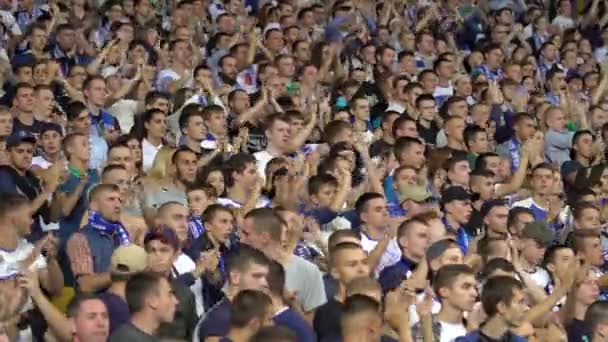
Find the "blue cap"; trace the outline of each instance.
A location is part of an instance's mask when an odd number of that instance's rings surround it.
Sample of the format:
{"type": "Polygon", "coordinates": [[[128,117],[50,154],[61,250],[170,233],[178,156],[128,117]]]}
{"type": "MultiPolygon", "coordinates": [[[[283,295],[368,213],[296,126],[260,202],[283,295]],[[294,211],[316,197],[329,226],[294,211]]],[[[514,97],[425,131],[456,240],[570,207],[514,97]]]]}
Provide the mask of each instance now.
{"type": "Polygon", "coordinates": [[[6,148],[10,148],[18,145],[24,142],[28,142],[34,144],[36,144],[36,138],[28,131],[23,130],[14,132],[7,138],[6,143],[6,148]]]}

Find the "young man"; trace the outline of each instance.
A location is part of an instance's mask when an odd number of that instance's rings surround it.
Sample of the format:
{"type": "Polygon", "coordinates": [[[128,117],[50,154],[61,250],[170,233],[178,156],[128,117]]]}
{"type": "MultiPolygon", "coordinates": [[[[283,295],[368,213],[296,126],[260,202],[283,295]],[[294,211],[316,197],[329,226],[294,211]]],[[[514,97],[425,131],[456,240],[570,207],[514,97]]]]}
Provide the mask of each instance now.
{"type": "Polygon", "coordinates": [[[380,312],[380,304],[374,299],[365,295],[356,294],[347,298],[344,304],[342,313],[341,322],[342,342],[360,341],[380,342],[383,329],[383,321],[380,312]]]}
{"type": "Polygon", "coordinates": [[[268,295],[263,292],[255,290],[245,290],[240,292],[235,298],[230,311],[230,329],[228,335],[219,340],[222,342],[249,342],[252,336],[256,334],[262,327],[272,325],[271,319],[273,310],[272,302],[268,295]]]}
{"type": "Polygon", "coordinates": [[[203,109],[201,105],[197,103],[193,103],[184,106],[179,117],[179,127],[182,134],[180,140],[180,142],[198,154],[202,153],[201,146],[206,134],[206,130],[202,114],[203,109]]]}
{"type": "Polygon", "coordinates": [[[71,236],[66,245],[66,252],[77,287],[80,291],[93,293],[107,288],[111,283],[109,268],[111,264],[111,255],[118,246],[131,243],[127,232],[120,222],[121,203],[119,190],[116,185],[100,184],[92,189],[89,195],[89,208],[90,212],[87,225],[71,236]]]}
{"type": "MultiPolygon", "coordinates": [[[[433,332],[436,333],[433,340],[440,341],[452,341],[459,337],[467,334],[467,330],[464,324],[464,312],[471,312],[476,301],[478,293],[477,293],[475,273],[469,266],[462,264],[455,264],[441,267],[436,274],[434,278],[433,289],[441,304],[441,309],[437,314],[432,316],[433,332]]],[[[416,339],[422,338],[422,322],[417,322],[413,328],[413,337],[416,339]]]]}
{"type": "Polygon", "coordinates": [[[521,148],[523,144],[532,138],[535,133],[537,128],[535,118],[529,114],[525,113],[519,113],[514,118],[514,126],[515,133],[513,137],[509,140],[500,145],[497,146],[496,150],[498,154],[509,158],[511,166],[511,171],[515,172],[519,167],[521,159],[521,148]]]}
{"type": "MultiPolygon", "coordinates": [[[[248,202],[252,196],[260,196],[255,192],[259,174],[256,171],[256,159],[247,153],[239,153],[234,155],[226,162],[225,169],[225,177],[226,197],[219,198],[217,202],[220,204],[236,208],[240,208],[248,202]]],[[[258,198],[255,206],[259,208],[267,206],[268,202],[258,198]]]]}
{"type": "Polygon", "coordinates": [[[284,228],[281,217],[271,208],[257,208],[246,214],[239,235],[241,243],[247,244],[264,252],[269,258],[279,262],[285,267],[286,277],[286,289],[296,293],[296,300],[303,308],[305,315],[311,315],[315,309],[327,302],[323,286],[322,274],[317,266],[287,250],[283,245],[284,228]]]}
{"type": "Polygon", "coordinates": [[[85,103],[90,115],[91,135],[95,135],[104,138],[108,143],[113,143],[120,133],[120,128],[117,119],[108,112],[104,110],[107,98],[107,92],[106,81],[102,76],[96,75],[91,75],[83,82],[83,93],[85,97],[85,103]]]}
{"type": "Polygon", "coordinates": [[[586,336],[588,341],[595,342],[603,342],[608,341],[608,302],[604,301],[598,300],[591,305],[587,310],[585,316],[585,324],[588,328],[589,332],[586,336]]]}
{"type": "Polygon", "coordinates": [[[15,96],[13,100],[13,107],[16,110],[13,125],[13,132],[26,131],[34,136],[38,138],[43,123],[37,120],[34,116],[34,87],[27,83],[18,83],[15,87],[15,96]]]}
{"type": "Polygon", "coordinates": [[[57,124],[48,122],[43,124],[40,133],[40,143],[41,151],[40,155],[33,157],[32,162],[31,171],[39,175],[44,174],[40,170],[45,170],[58,161],[61,155],[63,135],[63,130],[61,126],[57,124]]]}
{"type": "Polygon", "coordinates": [[[523,323],[524,315],[526,311],[526,300],[523,285],[517,280],[510,276],[496,276],[489,279],[483,287],[481,294],[481,301],[484,312],[488,315],[484,324],[479,330],[475,330],[462,337],[455,339],[459,342],[476,342],[482,340],[496,340],[516,342],[524,342],[526,339],[511,332],[511,330],[516,328],[523,323]]]}
{"type": "Polygon", "coordinates": [[[131,321],[123,325],[110,336],[109,342],[134,341],[158,341],[158,330],[163,323],[169,323],[174,320],[174,316],[178,302],[168,281],[163,275],[150,273],[140,273],[135,275],[127,282],[126,289],[126,298],[131,314],[131,321]]]}
{"type": "Polygon", "coordinates": [[[530,209],[534,212],[535,220],[540,221],[548,219],[549,213],[549,200],[554,184],[555,179],[553,173],[553,167],[549,164],[543,163],[535,166],[532,170],[532,197],[513,203],[512,207],[525,207],[530,209]]]}
{"type": "Polygon", "coordinates": [[[226,296],[202,317],[197,326],[195,336],[193,340],[203,342],[211,340],[215,336],[219,341],[219,338],[228,334],[230,323],[230,315],[232,304],[235,298],[241,291],[248,290],[268,291],[267,277],[269,270],[269,260],[263,253],[253,248],[241,244],[237,252],[232,253],[227,259],[226,264],[227,279],[226,296]]]}
{"type": "Polygon", "coordinates": [[[186,192],[188,201],[189,215],[188,221],[189,229],[189,234],[188,241],[195,241],[205,230],[202,220],[202,215],[207,208],[212,204],[216,202],[218,197],[216,189],[210,185],[204,185],[194,184],[189,186],[186,192]]]}
{"type": "Polygon", "coordinates": [[[388,214],[386,201],[381,194],[372,192],[361,195],[355,204],[355,209],[358,214],[361,221],[360,231],[361,233],[361,245],[366,252],[370,253],[369,258],[369,266],[377,275],[386,267],[395,263],[401,258],[401,250],[395,237],[396,231],[387,224],[388,214]]]}
{"type": "Polygon", "coordinates": [[[90,147],[90,155],[88,165],[91,169],[98,169],[105,165],[106,159],[108,152],[108,141],[102,136],[95,134],[91,134],[92,126],[89,110],[82,102],[71,102],[65,109],[68,122],[67,125],[67,129],[68,133],[75,133],[84,135],[88,138],[90,147]]]}
{"type": "Polygon", "coordinates": [[[519,239],[520,261],[521,266],[524,272],[528,273],[530,276],[540,287],[545,288],[549,283],[551,278],[548,272],[540,266],[546,251],[546,247],[553,241],[553,234],[543,221],[535,221],[525,225],[523,230],[519,239]]]}
{"type": "Polygon", "coordinates": [[[229,144],[228,129],[226,114],[224,108],[218,105],[208,105],[203,108],[202,114],[203,120],[207,133],[202,143],[203,148],[210,150],[214,150],[218,148],[221,148],[229,152],[233,149],[229,144]]]}
{"type": "MultiPolygon", "coordinates": [[[[334,281],[337,281],[337,289],[335,297],[328,298],[327,303],[318,308],[315,315],[313,325],[316,333],[319,340],[336,335],[339,331],[339,325],[342,305],[346,297],[346,287],[353,279],[370,275],[370,269],[366,252],[362,249],[360,244],[344,240],[344,242],[340,242],[331,248],[330,261],[330,273],[334,281]]],[[[338,239],[337,233],[333,233],[333,240],[338,239]]]]}
{"type": "MultiPolygon", "coordinates": [[[[567,127],[566,116],[563,110],[559,107],[550,107],[545,113],[545,119],[548,129],[545,133],[544,137],[545,145],[545,151],[549,162],[559,165],[561,167],[563,163],[571,159],[569,153],[573,142],[574,132],[569,131],[567,127]]],[[[579,115],[580,121],[580,128],[584,130],[588,129],[588,125],[586,115],[579,115]]]]}
{"type": "Polygon", "coordinates": [[[194,295],[190,289],[180,281],[172,276],[174,264],[181,252],[178,238],[173,229],[169,228],[162,228],[149,232],[144,239],[144,246],[148,255],[148,266],[149,270],[166,278],[177,301],[177,305],[175,308],[175,314],[172,320],[163,322],[158,329],[157,334],[161,338],[184,340],[190,340],[194,334],[197,318],[194,295]]]}
{"type": "Polygon", "coordinates": [[[451,186],[443,191],[441,198],[441,205],[445,213],[443,220],[449,235],[455,237],[465,256],[469,247],[469,237],[464,227],[464,226],[469,220],[472,210],[470,200],[471,195],[464,188],[457,186],[451,186]]]}
{"type": "Polygon", "coordinates": [[[399,227],[397,233],[397,240],[401,250],[401,260],[381,271],[378,280],[382,287],[383,292],[385,293],[398,287],[406,279],[408,279],[425,256],[425,252],[429,244],[429,241],[427,232],[428,228],[425,223],[414,218],[403,222],[399,227]]]}

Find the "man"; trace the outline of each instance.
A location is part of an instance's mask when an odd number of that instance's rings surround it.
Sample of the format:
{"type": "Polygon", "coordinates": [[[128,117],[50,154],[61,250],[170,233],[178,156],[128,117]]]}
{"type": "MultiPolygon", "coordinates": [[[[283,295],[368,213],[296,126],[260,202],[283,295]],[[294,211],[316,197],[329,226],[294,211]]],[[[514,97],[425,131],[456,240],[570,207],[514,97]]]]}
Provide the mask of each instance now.
{"type": "Polygon", "coordinates": [[[266,291],[268,288],[267,276],[269,271],[269,260],[262,252],[247,246],[241,245],[238,250],[230,255],[226,262],[227,284],[224,299],[208,311],[198,323],[195,338],[192,340],[202,342],[211,341],[213,337],[219,338],[228,334],[230,321],[230,314],[232,303],[237,295],[242,291],[247,290],[253,290],[266,291]]]}
{"type": "Polygon", "coordinates": [[[488,136],[485,129],[476,125],[466,127],[463,134],[464,138],[464,142],[468,152],[469,165],[471,169],[475,169],[475,163],[477,158],[480,154],[489,152],[488,136]]]}
{"type": "Polygon", "coordinates": [[[464,227],[464,226],[469,220],[472,211],[470,199],[470,195],[464,188],[457,186],[451,186],[442,191],[441,201],[441,205],[445,214],[443,220],[449,235],[454,236],[456,239],[464,254],[466,255],[469,247],[469,237],[464,227]]]}
{"type": "Polygon", "coordinates": [[[34,89],[29,83],[20,83],[15,86],[15,96],[13,100],[13,106],[16,111],[13,126],[13,132],[25,131],[37,138],[40,133],[40,130],[42,126],[42,122],[38,121],[34,116],[34,89]]]}
{"type": "Polygon", "coordinates": [[[171,59],[171,64],[169,68],[161,70],[158,74],[156,82],[156,89],[173,94],[173,93],[184,86],[189,86],[192,82],[192,76],[188,71],[189,66],[191,65],[193,52],[189,43],[184,40],[179,39],[171,42],[169,48],[171,59]]]}
{"type": "MultiPolygon", "coordinates": [[[[225,178],[226,196],[218,199],[217,203],[230,207],[239,208],[249,201],[251,196],[259,196],[255,192],[258,179],[258,173],[256,170],[256,159],[247,153],[237,153],[230,158],[226,163],[224,167],[225,171],[225,178]]],[[[268,200],[265,201],[260,198],[256,203],[256,207],[264,207],[268,205],[268,200]]]]}
{"type": "Polygon", "coordinates": [[[246,214],[239,235],[241,243],[247,244],[264,252],[269,258],[282,264],[286,273],[286,286],[287,290],[295,293],[297,302],[302,306],[305,315],[309,316],[311,321],[315,309],[327,302],[323,286],[322,274],[317,266],[285,249],[283,245],[283,227],[282,220],[274,210],[269,208],[257,208],[246,214]]]}
{"type": "Polygon", "coordinates": [[[65,182],[60,186],[58,198],[61,204],[62,217],[60,221],[60,225],[59,236],[63,241],[67,241],[73,233],[77,231],[85,214],[88,205],[87,196],[88,191],[99,181],[99,176],[97,170],[89,168],[89,162],[91,155],[91,147],[88,136],[82,133],[73,133],[66,136],[63,141],[63,150],[68,162],[68,176],[65,182]]]}
{"type": "Polygon", "coordinates": [[[201,145],[205,137],[206,130],[204,125],[201,104],[193,103],[185,106],[182,110],[179,119],[179,125],[182,136],[181,140],[182,144],[186,146],[193,151],[199,154],[202,152],[201,145]]]}
{"type": "Polygon", "coordinates": [[[359,341],[380,342],[383,329],[383,321],[380,312],[380,304],[374,299],[365,295],[356,294],[347,298],[343,307],[343,311],[341,321],[343,342],[359,341]]]}
{"type": "Polygon", "coordinates": [[[435,116],[437,115],[437,108],[435,100],[432,95],[425,94],[417,97],[415,102],[417,111],[419,113],[418,118],[418,131],[420,135],[426,143],[433,146],[437,143],[436,139],[440,130],[435,120],[435,116]]]}
{"type": "Polygon", "coordinates": [[[415,269],[425,256],[425,252],[429,244],[429,241],[427,232],[428,228],[425,223],[415,218],[413,218],[402,223],[399,227],[397,233],[397,240],[401,250],[401,260],[381,271],[378,280],[382,287],[383,292],[385,293],[398,287],[406,279],[410,278],[415,269]]]}
{"type": "Polygon", "coordinates": [[[273,309],[272,302],[268,295],[263,292],[255,290],[245,290],[240,292],[235,298],[232,306],[230,309],[230,329],[228,335],[221,340],[223,342],[249,342],[251,337],[257,333],[262,327],[272,325],[271,320],[273,309]]]}
{"type": "Polygon", "coordinates": [[[427,191],[424,187],[416,185],[405,185],[401,187],[399,198],[401,201],[401,207],[403,210],[406,218],[411,218],[426,211],[428,211],[433,200],[431,193],[427,191]]]}
{"type": "Polygon", "coordinates": [[[501,340],[522,342],[527,340],[510,331],[516,328],[523,323],[524,315],[526,311],[526,299],[523,285],[517,280],[510,276],[496,276],[489,279],[483,287],[481,294],[481,301],[483,309],[487,316],[485,323],[479,330],[474,330],[465,336],[455,339],[458,342],[478,341],[482,339],[491,340],[501,340]]]}
{"type": "Polygon", "coordinates": [[[129,279],[136,274],[144,271],[147,267],[147,255],[145,250],[140,246],[133,244],[118,247],[112,254],[109,271],[111,280],[111,284],[107,291],[103,293],[99,296],[106,306],[110,323],[109,329],[110,335],[118,328],[124,324],[129,322],[131,317],[126,299],[126,285],[129,279]]]}
{"type": "Polygon", "coordinates": [[[401,250],[395,238],[396,230],[387,223],[388,216],[386,200],[381,194],[372,192],[361,195],[355,204],[355,209],[361,222],[360,228],[361,236],[361,245],[365,251],[369,253],[369,266],[377,275],[386,267],[395,263],[401,258],[401,250]]]}
{"type": "Polygon", "coordinates": [[[480,211],[482,219],[485,235],[489,238],[502,239],[506,239],[509,233],[507,223],[509,209],[506,202],[500,199],[490,200],[483,204],[480,211]]]}
{"type": "Polygon", "coordinates": [[[594,302],[591,306],[589,306],[586,312],[584,321],[589,330],[589,334],[586,335],[588,340],[594,342],[603,342],[607,341],[608,333],[608,302],[606,301],[599,300],[594,302]]]}
{"type": "Polygon", "coordinates": [[[301,342],[315,342],[317,339],[311,326],[301,315],[300,313],[288,306],[285,300],[285,271],[282,265],[275,261],[271,261],[269,269],[269,273],[267,278],[269,287],[269,295],[271,299],[273,312],[274,312],[272,319],[277,326],[283,326],[293,331],[301,342]]]}
{"type": "MultiPolygon", "coordinates": [[[[444,122],[444,130],[446,138],[446,146],[454,151],[465,151],[467,150],[463,134],[466,126],[465,119],[462,117],[454,115],[447,118],[444,122]]],[[[442,145],[437,147],[443,147],[442,145]]],[[[439,145],[439,142],[436,143],[439,145]]]]}
{"type": "Polygon", "coordinates": [[[522,145],[532,138],[535,133],[537,128],[535,118],[531,115],[527,113],[518,113],[513,120],[514,121],[513,126],[515,133],[511,139],[497,146],[496,150],[498,154],[509,158],[511,166],[511,171],[514,172],[519,168],[521,159],[521,151],[522,145]]]}
{"type": "MultiPolygon", "coordinates": [[[[433,339],[441,341],[452,341],[459,337],[467,334],[467,330],[464,324],[464,312],[472,312],[477,296],[477,284],[474,271],[468,266],[463,264],[455,264],[453,265],[446,265],[439,269],[434,278],[433,289],[441,304],[441,308],[437,315],[432,315],[433,332],[437,334],[433,339]]],[[[422,338],[422,322],[419,322],[414,325],[412,334],[415,339],[422,338]]]]}
{"type": "Polygon", "coordinates": [[[519,259],[522,270],[530,275],[530,276],[540,287],[545,288],[551,280],[549,273],[544,268],[540,267],[547,247],[553,240],[553,234],[544,222],[540,221],[535,221],[526,224],[521,234],[519,241],[520,258],[519,259]]]}
{"type": "Polygon", "coordinates": [[[135,275],[127,282],[126,289],[126,299],[132,316],[130,322],[123,325],[110,336],[109,342],[134,341],[159,341],[157,333],[160,327],[164,323],[168,323],[173,321],[176,308],[178,302],[169,283],[165,277],[161,275],[149,273],[140,273],[135,275]]]}
{"type": "Polygon", "coordinates": [[[566,327],[568,337],[568,341],[579,341],[583,340],[583,336],[590,332],[589,328],[585,323],[585,317],[589,307],[597,300],[600,294],[598,283],[598,273],[594,270],[586,270],[587,272],[579,279],[575,283],[566,301],[565,307],[572,307],[573,316],[571,321],[566,327]]]}
{"type": "Polygon", "coordinates": [[[148,266],[149,270],[166,278],[169,283],[177,302],[172,320],[162,322],[156,334],[161,338],[175,339],[182,340],[191,340],[195,329],[197,318],[195,305],[194,294],[181,282],[173,278],[173,266],[178,257],[181,253],[179,241],[177,236],[172,228],[162,228],[148,233],[144,239],[144,246],[148,255],[148,266]]]}
{"type": "Polygon", "coordinates": [[[522,235],[523,230],[527,224],[535,220],[533,212],[529,208],[521,207],[511,208],[507,220],[507,224],[509,232],[512,236],[518,237],[522,235]]]}
{"type": "Polygon", "coordinates": [[[55,100],[52,87],[48,85],[37,85],[34,90],[35,101],[34,106],[34,115],[35,119],[43,123],[47,123],[51,122],[55,119],[53,115],[55,107],[55,100]]]}
{"type": "Polygon", "coordinates": [[[214,150],[217,148],[221,148],[225,150],[231,151],[232,147],[228,144],[229,140],[228,133],[228,127],[225,110],[222,106],[212,104],[205,107],[202,112],[202,116],[207,133],[203,142],[203,148],[214,150]]]}
{"type": "Polygon", "coordinates": [[[61,165],[57,164],[47,176],[45,180],[46,183],[43,189],[40,179],[33,174],[30,169],[36,141],[33,135],[25,131],[20,131],[10,135],[6,142],[9,164],[0,166],[0,192],[14,194],[22,194],[26,196],[31,204],[30,212],[29,216],[33,219],[29,238],[34,241],[40,239],[43,235],[42,226],[46,224],[57,221],[60,214],[60,195],[55,192],[59,185],[59,180],[62,174],[60,170],[61,165]]]}
{"type": "Polygon", "coordinates": [[[80,230],[72,235],[66,244],[66,252],[76,285],[80,291],[93,293],[107,288],[111,283],[109,268],[111,264],[111,255],[118,246],[130,243],[128,233],[119,221],[121,209],[119,189],[115,185],[99,184],[92,189],[89,195],[89,208],[90,212],[87,224],[80,230]]]}
{"type": "Polygon", "coordinates": [[[90,113],[91,135],[102,137],[110,144],[120,135],[120,128],[117,119],[108,112],[104,110],[106,103],[107,96],[106,81],[102,76],[94,75],[87,78],[83,84],[83,93],[85,97],[85,104],[90,113]]]}
{"type": "Polygon", "coordinates": [[[68,122],[66,127],[69,133],[76,133],[85,135],[88,139],[91,150],[88,166],[92,169],[98,169],[105,165],[106,159],[108,152],[108,141],[102,136],[96,134],[92,134],[92,125],[89,110],[85,104],[76,101],[69,104],[65,109],[68,122]]]}
{"type": "Polygon", "coordinates": [[[460,152],[455,151],[449,159],[445,163],[445,167],[447,174],[447,178],[449,182],[452,186],[458,186],[462,187],[466,189],[469,187],[470,175],[471,170],[470,169],[466,153],[460,152]]]}
{"type": "Polygon", "coordinates": [[[512,207],[525,207],[531,209],[534,214],[535,220],[539,221],[556,219],[556,217],[549,218],[550,201],[555,179],[553,173],[553,169],[551,165],[546,163],[542,163],[532,168],[532,197],[513,203],[512,207]]]}
{"type": "Polygon", "coordinates": [[[340,242],[333,247],[331,251],[329,274],[330,273],[334,281],[337,281],[337,289],[335,297],[328,298],[328,302],[317,309],[314,319],[313,326],[319,340],[336,335],[339,331],[339,321],[341,314],[342,305],[346,297],[346,285],[356,278],[370,275],[370,269],[366,253],[359,244],[352,242],[340,242]]]}

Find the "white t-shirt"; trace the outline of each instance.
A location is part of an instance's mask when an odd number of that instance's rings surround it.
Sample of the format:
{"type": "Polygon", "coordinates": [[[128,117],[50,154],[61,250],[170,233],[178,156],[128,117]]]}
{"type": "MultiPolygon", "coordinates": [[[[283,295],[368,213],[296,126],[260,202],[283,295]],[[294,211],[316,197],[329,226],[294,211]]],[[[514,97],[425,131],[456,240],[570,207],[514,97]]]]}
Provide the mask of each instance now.
{"type": "Polygon", "coordinates": [[[108,108],[108,112],[114,116],[118,120],[121,130],[122,134],[128,134],[133,126],[134,124],[134,118],[137,112],[138,101],[127,99],[121,99],[108,108]]]}
{"type": "Polygon", "coordinates": [[[274,156],[270,154],[267,150],[263,150],[255,153],[253,155],[257,161],[256,166],[259,175],[265,182],[266,178],[265,171],[267,164],[274,158],[279,156],[274,156]]]}
{"type": "MultiPolygon", "coordinates": [[[[179,275],[195,271],[196,266],[194,262],[190,257],[183,253],[178,256],[178,257],[174,263],[173,266],[178,276],[179,275]]],[[[190,286],[190,290],[193,292],[195,299],[195,305],[198,317],[204,313],[204,309],[202,293],[202,282],[200,278],[196,279],[194,284],[190,286]]]]}
{"type": "Polygon", "coordinates": [[[163,144],[156,146],[152,145],[145,137],[142,141],[142,167],[144,172],[148,172],[151,168],[153,164],[155,157],[158,152],[163,146],[163,144]]]}
{"type": "Polygon", "coordinates": [[[541,267],[537,267],[535,272],[533,273],[529,273],[530,277],[542,288],[544,288],[549,284],[550,280],[550,276],[548,272],[544,269],[541,267]]]}
{"type": "Polygon", "coordinates": [[[467,331],[465,327],[462,323],[456,324],[448,323],[441,321],[437,321],[440,323],[441,327],[440,342],[453,342],[456,338],[467,335],[467,331]]]}
{"type": "MultiPolygon", "coordinates": [[[[388,244],[384,252],[381,257],[378,265],[375,270],[376,278],[382,270],[386,267],[394,264],[400,260],[402,255],[401,250],[396,240],[397,239],[392,239],[388,244]]],[[[362,247],[365,251],[369,253],[375,248],[378,243],[378,241],[370,239],[365,233],[361,233],[361,243],[362,247]]]]}
{"type": "Polygon", "coordinates": [[[38,166],[42,169],[47,169],[54,164],[50,163],[52,162],[47,161],[44,157],[40,156],[36,156],[32,158],[32,166],[34,166],[34,165],[38,166]]]}

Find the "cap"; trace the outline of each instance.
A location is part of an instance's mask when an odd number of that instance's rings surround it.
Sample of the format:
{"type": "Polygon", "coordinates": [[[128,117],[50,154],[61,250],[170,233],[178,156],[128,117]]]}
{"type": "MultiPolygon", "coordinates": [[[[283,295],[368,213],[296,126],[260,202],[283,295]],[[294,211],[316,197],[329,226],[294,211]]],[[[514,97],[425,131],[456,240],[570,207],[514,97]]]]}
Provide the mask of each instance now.
{"type": "Polygon", "coordinates": [[[495,207],[502,206],[506,206],[507,204],[506,200],[500,199],[493,199],[483,203],[481,208],[480,211],[481,218],[485,218],[491,210],[495,207]]]}
{"type": "Polygon", "coordinates": [[[141,247],[134,244],[130,244],[126,245],[120,246],[114,250],[111,258],[110,269],[110,274],[132,274],[144,271],[147,266],[147,252],[141,247]]]}
{"type": "Polygon", "coordinates": [[[63,136],[63,131],[61,126],[55,123],[48,122],[43,124],[40,131],[40,136],[49,131],[54,131],[58,133],[62,136],[63,136]]]}
{"type": "Polygon", "coordinates": [[[426,252],[426,257],[428,262],[430,262],[441,256],[447,249],[452,248],[459,248],[457,242],[453,239],[442,239],[435,242],[429,246],[426,252]]]}
{"type": "Polygon", "coordinates": [[[542,245],[546,245],[553,241],[554,237],[552,232],[547,226],[545,222],[541,221],[533,221],[526,224],[522,232],[522,239],[532,239],[542,244],[542,245]]]}
{"type": "Polygon", "coordinates": [[[7,138],[6,143],[6,147],[8,148],[16,146],[23,142],[29,142],[33,144],[36,144],[36,139],[29,131],[21,130],[13,133],[7,138]]]}
{"type": "Polygon", "coordinates": [[[412,200],[417,202],[421,202],[425,201],[433,195],[424,188],[424,187],[416,185],[411,186],[403,187],[400,192],[400,197],[401,201],[412,200]]]}
{"type": "Polygon", "coordinates": [[[441,205],[457,200],[467,200],[471,199],[471,194],[464,188],[460,186],[450,186],[444,190],[441,194],[441,205]]]}
{"type": "Polygon", "coordinates": [[[151,231],[146,234],[144,238],[144,245],[147,245],[151,241],[156,240],[160,240],[162,243],[170,245],[175,249],[173,250],[179,250],[179,241],[177,236],[174,230],[168,227],[163,227],[158,229],[151,231]]]}

